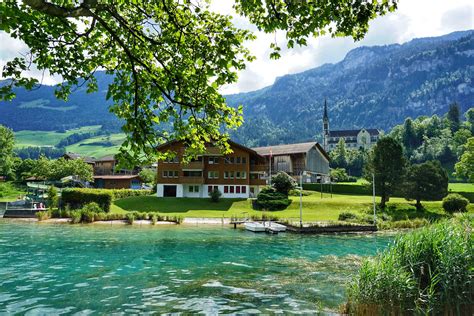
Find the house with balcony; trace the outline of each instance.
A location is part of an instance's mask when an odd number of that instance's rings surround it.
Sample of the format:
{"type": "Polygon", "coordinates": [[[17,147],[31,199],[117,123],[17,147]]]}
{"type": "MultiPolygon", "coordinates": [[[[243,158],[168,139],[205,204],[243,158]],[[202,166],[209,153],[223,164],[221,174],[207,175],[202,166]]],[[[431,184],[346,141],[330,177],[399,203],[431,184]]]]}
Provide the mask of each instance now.
{"type": "Polygon", "coordinates": [[[267,167],[265,158],[253,150],[229,140],[232,153],[223,155],[218,148],[210,144],[206,147],[206,152],[198,156],[189,163],[183,163],[182,159],[185,149],[184,143],[180,141],[172,141],[157,147],[158,151],[174,153],[174,158],[164,161],[159,161],[157,165],[157,197],[186,197],[207,198],[213,189],[218,189],[224,198],[247,198],[256,196],[262,187],[266,187],[267,167]]]}
{"type": "Polygon", "coordinates": [[[330,158],[326,152],[319,143],[315,142],[302,143],[279,145],[253,148],[253,150],[263,157],[269,162],[271,162],[271,171],[272,175],[281,172],[285,172],[299,182],[303,175],[303,182],[309,182],[314,183],[323,181],[326,182],[329,178],[329,164],[330,158]]]}

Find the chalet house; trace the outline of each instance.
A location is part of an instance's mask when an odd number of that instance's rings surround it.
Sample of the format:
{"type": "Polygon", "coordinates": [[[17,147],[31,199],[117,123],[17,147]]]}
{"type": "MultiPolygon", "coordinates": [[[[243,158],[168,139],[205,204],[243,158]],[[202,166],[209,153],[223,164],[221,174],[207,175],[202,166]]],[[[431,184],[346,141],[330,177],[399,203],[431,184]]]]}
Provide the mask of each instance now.
{"type": "Polygon", "coordinates": [[[114,189],[120,189],[124,188],[129,189],[140,189],[142,185],[142,181],[138,175],[138,169],[130,170],[123,169],[119,170],[115,170],[117,162],[114,156],[112,155],[107,156],[97,159],[90,157],[86,157],[73,153],[68,153],[63,156],[66,159],[82,159],[93,167],[94,179],[93,186],[97,188],[114,189]]]}
{"type": "Polygon", "coordinates": [[[255,148],[252,149],[260,155],[265,157],[267,161],[271,160],[271,172],[274,174],[282,171],[292,176],[295,180],[300,181],[300,177],[305,173],[307,175],[303,176],[303,182],[325,182],[329,176],[329,156],[319,143],[315,142],[307,142],[303,143],[281,145],[255,148]]]}
{"type": "Polygon", "coordinates": [[[323,123],[323,146],[324,150],[328,152],[334,149],[337,145],[341,139],[344,139],[346,149],[370,149],[379,139],[381,135],[380,131],[377,129],[365,129],[341,130],[331,131],[329,128],[329,120],[327,108],[327,103],[326,100],[324,104],[323,123]]]}
{"type": "Polygon", "coordinates": [[[221,154],[219,148],[209,144],[204,154],[200,155],[194,160],[186,164],[181,162],[185,148],[183,143],[179,141],[171,141],[156,148],[161,152],[169,151],[176,154],[174,159],[167,161],[159,161],[157,165],[157,197],[186,197],[207,198],[212,190],[218,189],[224,198],[247,198],[256,196],[262,187],[266,187],[266,173],[267,167],[265,158],[253,150],[231,141],[230,146],[233,152],[226,155],[221,154]]]}

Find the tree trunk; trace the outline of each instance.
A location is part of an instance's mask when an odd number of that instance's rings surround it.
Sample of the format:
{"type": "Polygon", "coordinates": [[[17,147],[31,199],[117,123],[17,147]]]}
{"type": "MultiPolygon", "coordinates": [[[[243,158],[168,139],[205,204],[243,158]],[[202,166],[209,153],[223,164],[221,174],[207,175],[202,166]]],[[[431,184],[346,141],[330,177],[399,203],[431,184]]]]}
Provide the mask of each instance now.
{"type": "Polygon", "coordinates": [[[416,208],[418,211],[422,209],[421,199],[420,201],[419,197],[416,201],[416,208]]]}

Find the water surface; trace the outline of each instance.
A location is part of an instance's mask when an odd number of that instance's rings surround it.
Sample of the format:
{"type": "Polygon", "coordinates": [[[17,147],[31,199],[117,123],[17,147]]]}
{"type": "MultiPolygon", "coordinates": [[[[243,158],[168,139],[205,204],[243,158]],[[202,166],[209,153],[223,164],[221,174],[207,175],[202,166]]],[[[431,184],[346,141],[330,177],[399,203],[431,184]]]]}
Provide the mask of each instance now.
{"type": "Polygon", "coordinates": [[[268,235],[221,227],[113,227],[92,225],[86,226],[61,224],[57,225],[14,222],[0,219],[0,313],[56,314],[60,313],[81,314],[169,312],[220,314],[225,313],[287,313],[292,312],[309,313],[321,308],[334,309],[344,301],[345,285],[355,271],[362,256],[373,255],[388,245],[392,237],[371,235],[305,236],[290,234],[268,235]]]}

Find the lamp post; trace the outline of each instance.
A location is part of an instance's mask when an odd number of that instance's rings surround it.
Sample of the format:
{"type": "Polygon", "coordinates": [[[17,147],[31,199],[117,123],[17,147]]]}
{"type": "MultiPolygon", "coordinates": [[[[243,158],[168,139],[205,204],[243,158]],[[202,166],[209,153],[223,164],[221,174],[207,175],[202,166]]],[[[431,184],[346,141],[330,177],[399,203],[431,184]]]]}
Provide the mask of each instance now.
{"type": "Polygon", "coordinates": [[[302,200],[303,182],[303,178],[306,174],[306,172],[304,170],[301,174],[300,179],[300,228],[304,227],[303,226],[302,221],[302,200]]]}
{"type": "Polygon", "coordinates": [[[376,174],[372,173],[373,183],[373,209],[374,223],[374,227],[376,224],[376,209],[375,192],[375,175],[376,174]]]}

